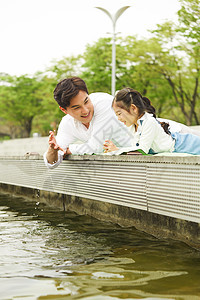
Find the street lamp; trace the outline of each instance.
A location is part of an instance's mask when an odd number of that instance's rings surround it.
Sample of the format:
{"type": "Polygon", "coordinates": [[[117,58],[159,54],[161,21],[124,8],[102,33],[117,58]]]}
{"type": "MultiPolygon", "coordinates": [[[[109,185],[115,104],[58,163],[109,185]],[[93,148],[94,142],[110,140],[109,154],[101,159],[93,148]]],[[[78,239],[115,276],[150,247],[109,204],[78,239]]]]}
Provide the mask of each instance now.
{"type": "Polygon", "coordinates": [[[111,19],[113,27],[112,46],[112,94],[114,97],[115,93],[115,81],[116,57],[116,45],[115,47],[116,33],[115,31],[116,27],[116,23],[118,19],[126,9],[127,9],[131,6],[125,6],[121,8],[113,15],[111,15],[110,12],[105,9],[101,7],[96,7],[96,8],[101,10],[106,14],[107,14],[110,19],[111,19]]]}

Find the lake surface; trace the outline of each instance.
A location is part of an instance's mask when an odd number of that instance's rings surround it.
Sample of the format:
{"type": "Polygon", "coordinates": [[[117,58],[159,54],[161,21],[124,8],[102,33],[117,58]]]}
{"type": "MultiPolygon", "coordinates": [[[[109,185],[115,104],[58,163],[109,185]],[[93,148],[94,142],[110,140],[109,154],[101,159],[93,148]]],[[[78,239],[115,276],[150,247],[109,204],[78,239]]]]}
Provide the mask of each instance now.
{"type": "Polygon", "coordinates": [[[70,299],[99,300],[134,299],[182,299],[193,300],[200,299],[200,252],[180,242],[171,240],[161,240],[132,228],[122,228],[108,222],[101,222],[88,216],[79,216],[74,213],[57,211],[37,202],[31,202],[19,197],[13,197],[0,193],[0,299],[23,299],[27,300],[40,299],[70,299]]]}

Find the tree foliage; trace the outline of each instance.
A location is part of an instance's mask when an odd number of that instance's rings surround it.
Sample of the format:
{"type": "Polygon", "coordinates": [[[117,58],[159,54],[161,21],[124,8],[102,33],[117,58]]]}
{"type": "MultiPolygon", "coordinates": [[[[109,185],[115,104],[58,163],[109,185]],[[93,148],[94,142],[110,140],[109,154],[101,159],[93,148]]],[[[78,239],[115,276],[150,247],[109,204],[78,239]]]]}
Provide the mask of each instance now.
{"type": "Polygon", "coordinates": [[[0,103],[1,117],[2,119],[12,123],[16,128],[14,135],[18,135],[22,137],[26,137],[30,136],[32,126],[32,122],[35,115],[41,113],[43,108],[42,106],[42,102],[39,91],[41,90],[42,86],[41,82],[36,79],[38,78],[31,78],[25,75],[17,77],[12,77],[8,75],[1,78],[2,84],[0,90],[0,103]]]}
{"type": "Polygon", "coordinates": [[[200,58],[200,47],[199,49],[200,41],[200,23],[199,19],[200,7],[200,2],[197,0],[180,0],[182,6],[178,13],[179,18],[178,20],[178,24],[174,24],[167,22],[164,24],[157,26],[157,30],[154,32],[163,49],[167,55],[167,61],[165,61],[162,67],[160,66],[161,60],[158,61],[153,64],[154,69],[160,67],[160,73],[168,83],[173,95],[174,99],[185,119],[184,121],[189,125],[196,124],[200,124],[199,111],[199,98],[200,58]]]}
{"type": "Polygon", "coordinates": [[[82,56],[80,55],[76,56],[64,57],[60,60],[56,60],[52,61],[51,65],[48,69],[47,67],[46,74],[49,76],[47,77],[55,78],[53,79],[57,82],[67,77],[72,76],[78,76],[81,72],[83,62],[82,60],[82,56]]]}
{"type": "Polygon", "coordinates": [[[83,65],[83,71],[81,76],[86,82],[90,93],[99,91],[106,92],[110,93],[111,87],[111,69],[112,71],[111,63],[112,51],[111,38],[101,38],[92,45],[87,45],[86,50],[83,55],[84,62],[83,65]]]}
{"type": "MultiPolygon", "coordinates": [[[[159,116],[173,119],[191,125],[200,124],[200,96],[199,91],[200,69],[200,0],[179,0],[182,8],[177,12],[178,20],[175,24],[169,21],[158,25],[151,33],[151,38],[138,39],[135,35],[116,39],[116,90],[129,86],[139,91],[151,99],[159,116]]],[[[60,60],[54,60],[44,73],[37,73],[32,77],[25,75],[19,77],[1,73],[0,96],[0,123],[8,126],[11,137],[23,137],[30,136],[31,132],[35,131],[47,136],[49,129],[56,129],[63,114],[59,109],[53,97],[53,91],[58,81],[70,76],[80,76],[85,80],[90,93],[101,91],[111,93],[112,53],[112,38],[101,38],[95,42],[87,45],[83,55],[64,57],[60,60]]]]}

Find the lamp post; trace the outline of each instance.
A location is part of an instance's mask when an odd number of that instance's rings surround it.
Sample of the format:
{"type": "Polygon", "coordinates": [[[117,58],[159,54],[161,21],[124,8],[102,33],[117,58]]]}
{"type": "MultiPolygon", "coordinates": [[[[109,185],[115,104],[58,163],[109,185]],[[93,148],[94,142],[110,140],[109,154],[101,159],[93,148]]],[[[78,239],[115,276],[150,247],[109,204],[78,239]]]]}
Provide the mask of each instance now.
{"type": "Polygon", "coordinates": [[[116,28],[116,23],[118,19],[126,9],[127,9],[131,6],[125,6],[121,8],[113,15],[111,15],[110,12],[105,9],[101,7],[96,7],[96,8],[101,10],[102,11],[106,14],[107,14],[110,19],[111,19],[113,28],[112,43],[112,93],[113,97],[115,94],[115,82],[116,64],[116,44],[115,46],[116,34],[115,30],[116,28]]]}

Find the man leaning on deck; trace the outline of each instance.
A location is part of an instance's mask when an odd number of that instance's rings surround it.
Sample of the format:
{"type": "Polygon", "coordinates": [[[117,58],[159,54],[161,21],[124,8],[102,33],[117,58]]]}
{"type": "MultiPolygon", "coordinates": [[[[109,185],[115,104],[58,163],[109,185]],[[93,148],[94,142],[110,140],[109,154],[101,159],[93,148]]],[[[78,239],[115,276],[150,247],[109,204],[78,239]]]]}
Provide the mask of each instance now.
{"type": "Polygon", "coordinates": [[[49,147],[44,156],[45,165],[49,168],[54,168],[58,166],[66,155],[73,154],[99,154],[103,152],[103,144],[106,139],[111,139],[116,142],[119,146],[131,146],[131,141],[129,132],[125,125],[119,123],[114,113],[112,106],[113,97],[109,94],[100,92],[89,94],[85,83],[80,77],[71,77],[65,79],[58,83],[54,91],[54,98],[65,115],[62,119],[59,126],[56,138],[53,132],[50,133],[49,140],[49,147]],[[82,142],[78,144],[77,141],[81,141],[82,142]]]}

